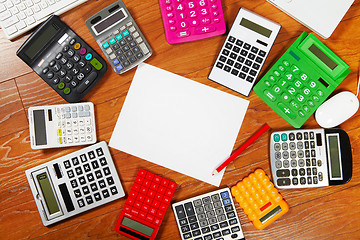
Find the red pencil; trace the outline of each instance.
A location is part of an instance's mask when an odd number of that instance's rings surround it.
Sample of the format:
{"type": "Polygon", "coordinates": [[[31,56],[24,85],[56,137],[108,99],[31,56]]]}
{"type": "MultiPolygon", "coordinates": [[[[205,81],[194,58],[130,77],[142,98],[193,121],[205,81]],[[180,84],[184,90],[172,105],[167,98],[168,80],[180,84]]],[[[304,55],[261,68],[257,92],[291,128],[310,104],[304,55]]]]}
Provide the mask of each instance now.
{"type": "Polygon", "coordinates": [[[249,146],[265,132],[269,129],[269,128],[268,124],[266,124],[257,132],[247,141],[239,148],[225,161],[212,173],[213,176],[217,174],[222,170],[232,161],[238,156],[249,146]]]}

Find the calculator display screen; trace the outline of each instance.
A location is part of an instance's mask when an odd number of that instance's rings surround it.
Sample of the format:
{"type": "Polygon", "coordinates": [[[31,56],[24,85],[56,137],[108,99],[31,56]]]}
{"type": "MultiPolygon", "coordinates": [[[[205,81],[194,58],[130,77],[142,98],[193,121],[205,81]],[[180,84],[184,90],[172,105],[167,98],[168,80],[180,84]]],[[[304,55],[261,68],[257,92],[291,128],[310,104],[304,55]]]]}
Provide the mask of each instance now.
{"type": "Polygon", "coordinates": [[[334,70],[338,65],[314,44],[312,44],[309,48],[310,51],[326,65],[332,70],[334,70]]]}
{"type": "Polygon", "coordinates": [[[331,167],[330,165],[331,170],[330,175],[331,173],[331,179],[342,179],[342,175],[341,162],[339,144],[339,140],[338,135],[328,135],[328,146],[330,158],[331,167]]]}
{"type": "Polygon", "coordinates": [[[36,39],[33,39],[27,48],[24,53],[28,58],[33,59],[38,52],[43,48],[45,44],[49,42],[56,34],[58,32],[59,28],[54,22],[53,24],[50,24],[47,28],[46,27],[42,33],[36,36],[36,39]]]}
{"type": "Polygon", "coordinates": [[[45,172],[36,176],[38,182],[46,204],[47,206],[47,208],[50,214],[53,214],[59,212],[60,210],[58,205],[53,191],[48,176],[46,172],[45,172]]]}
{"type": "Polygon", "coordinates": [[[251,30],[268,38],[271,36],[272,31],[260,25],[249,20],[245,18],[242,18],[240,25],[247,28],[251,30]]]}
{"type": "Polygon", "coordinates": [[[36,145],[46,145],[47,143],[46,131],[45,114],[44,110],[34,110],[33,113],[34,123],[35,141],[36,145]]]}
{"type": "Polygon", "coordinates": [[[264,223],[280,212],[282,211],[281,207],[279,206],[278,206],[272,210],[264,216],[263,217],[259,219],[263,225],[263,223],[264,223]]]}
{"type": "Polygon", "coordinates": [[[105,30],[106,29],[124,18],[125,16],[124,12],[121,10],[106,18],[102,21],[96,25],[95,24],[94,28],[98,33],[98,34],[105,30]]]}
{"type": "Polygon", "coordinates": [[[122,225],[123,225],[137,231],[142,233],[148,236],[151,236],[152,234],[154,229],[147,226],[138,222],[133,220],[126,217],[124,217],[122,221],[122,225]]]}

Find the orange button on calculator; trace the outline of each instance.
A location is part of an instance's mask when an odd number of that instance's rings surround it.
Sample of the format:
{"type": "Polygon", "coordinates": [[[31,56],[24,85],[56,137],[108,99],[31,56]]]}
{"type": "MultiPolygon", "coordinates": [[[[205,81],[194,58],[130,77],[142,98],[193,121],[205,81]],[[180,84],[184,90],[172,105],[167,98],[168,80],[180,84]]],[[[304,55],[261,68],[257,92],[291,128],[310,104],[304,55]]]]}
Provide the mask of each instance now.
{"type": "Polygon", "coordinates": [[[237,183],[237,185],[232,187],[231,191],[236,200],[247,215],[257,229],[261,230],[263,229],[286,213],[289,209],[288,204],[284,200],[268,177],[262,169],[258,169],[247,177],[246,177],[241,181],[237,183]]]}

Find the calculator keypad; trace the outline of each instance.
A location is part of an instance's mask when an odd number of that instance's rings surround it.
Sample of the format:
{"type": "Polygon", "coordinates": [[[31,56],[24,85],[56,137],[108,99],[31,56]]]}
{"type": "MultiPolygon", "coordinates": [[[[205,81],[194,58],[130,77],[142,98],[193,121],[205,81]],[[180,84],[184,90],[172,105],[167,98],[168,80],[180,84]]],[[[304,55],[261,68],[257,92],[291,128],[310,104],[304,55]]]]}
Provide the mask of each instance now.
{"type": "Polygon", "coordinates": [[[206,240],[222,238],[225,239],[243,239],[243,235],[239,220],[237,216],[235,207],[231,198],[229,189],[222,189],[216,191],[173,204],[173,207],[182,239],[202,239],[206,240]]]}
{"type": "Polygon", "coordinates": [[[175,43],[185,42],[197,40],[222,34],[226,31],[224,18],[222,10],[221,0],[192,0],[188,1],[176,0],[159,0],[164,24],[167,41],[172,44],[175,43]]]}
{"type": "Polygon", "coordinates": [[[221,69],[230,74],[235,76],[239,78],[239,81],[246,81],[250,83],[253,83],[264,61],[264,57],[266,56],[266,52],[260,49],[232,36],[229,36],[222,49],[219,55],[220,55],[215,65],[216,67],[221,69]]]}
{"type": "Polygon", "coordinates": [[[61,145],[73,145],[91,143],[95,141],[96,139],[95,125],[92,111],[89,104],[74,104],[64,105],[60,106],[55,109],[58,120],[58,126],[57,130],[58,142],[61,145]]]}
{"type": "Polygon", "coordinates": [[[81,208],[106,199],[119,193],[119,186],[116,186],[113,173],[114,169],[111,170],[108,164],[109,160],[105,156],[102,147],[93,149],[79,155],[66,160],[63,163],[67,176],[70,181],[70,185],[76,199],[76,202],[79,208],[81,208]]]}
{"type": "Polygon", "coordinates": [[[326,99],[331,92],[331,86],[321,78],[315,79],[311,77],[311,73],[306,70],[309,66],[300,67],[302,63],[295,61],[289,53],[288,55],[283,55],[280,59],[265,75],[254,88],[255,93],[269,105],[270,107],[295,128],[300,128],[302,125],[326,99]]]}
{"type": "Polygon", "coordinates": [[[135,24],[131,21],[127,22],[127,23],[113,31],[113,32],[109,37],[105,39],[100,42],[104,52],[109,60],[114,69],[117,73],[121,73],[137,65],[144,60],[147,55],[151,54],[151,50],[148,46],[146,42],[139,33],[140,31],[135,24]]]}
{"type": "Polygon", "coordinates": [[[64,46],[60,51],[56,53],[54,58],[49,61],[49,64],[42,68],[41,72],[43,77],[61,95],[79,94],[83,94],[87,88],[93,84],[98,78],[100,74],[99,72],[104,66],[98,59],[98,55],[89,47],[81,43],[80,39],[74,37],[69,40],[69,43],[64,46]]]}
{"type": "Polygon", "coordinates": [[[326,167],[326,161],[324,153],[319,150],[320,148],[324,148],[324,144],[322,141],[322,133],[315,129],[313,130],[291,132],[291,131],[273,133],[271,141],[271,155],[272,169],[275,185],[281,188],[290,188],[313,187],[328,185],[326,179],[323,178],[327,176],[326,167]]]}
{"type": "Polygon", "coordinates": [[[277,64],[275,70],[270,70],[272,74],[268,78],[263,80],[263,84],[265,84],[266,88],[263,93],[266,98],[271,101],[277,103],[277,108],[281,111],[288,117],[292,119],[307,119],[316,109],[320,102],[322,102],[325,94],[325,89],[317,82],[311,80],[307,74],[300,69],[297,65],[293,64],[286,60],[284,60],[281,64],[277,64]]]}

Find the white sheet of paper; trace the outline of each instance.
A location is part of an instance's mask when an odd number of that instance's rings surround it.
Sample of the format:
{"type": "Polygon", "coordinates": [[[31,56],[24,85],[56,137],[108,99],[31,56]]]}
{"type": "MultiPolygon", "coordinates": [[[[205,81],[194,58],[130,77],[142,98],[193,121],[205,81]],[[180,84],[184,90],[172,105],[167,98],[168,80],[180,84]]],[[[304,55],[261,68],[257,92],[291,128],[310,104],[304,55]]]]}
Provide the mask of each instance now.
{"type": "Polygon", "coordinates": [[[224,161],[230,156],[248,106],[249,101],[243,99],[169,72],[144,63],[139,65],[136,72],[110,140],[109,146],[119,150],[189,176],[219,187],[225,169],[215,176],[211,173],[224,161]]]}

